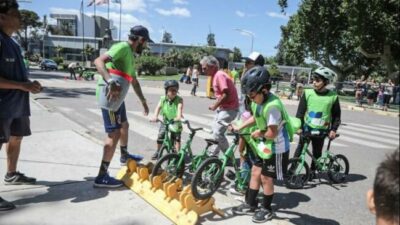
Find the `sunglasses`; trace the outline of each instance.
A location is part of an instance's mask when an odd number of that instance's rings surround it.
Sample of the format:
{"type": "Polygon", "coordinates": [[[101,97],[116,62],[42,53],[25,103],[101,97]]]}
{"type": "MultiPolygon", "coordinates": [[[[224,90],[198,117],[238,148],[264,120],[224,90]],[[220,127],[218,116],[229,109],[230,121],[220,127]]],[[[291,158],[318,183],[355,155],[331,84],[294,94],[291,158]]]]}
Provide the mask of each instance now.
{"type": "Polygon", "coordinates": [[[250,92],[250,93],[246,95],[252,100],[257,96],[257,93],[255,92],[250,92]]]}

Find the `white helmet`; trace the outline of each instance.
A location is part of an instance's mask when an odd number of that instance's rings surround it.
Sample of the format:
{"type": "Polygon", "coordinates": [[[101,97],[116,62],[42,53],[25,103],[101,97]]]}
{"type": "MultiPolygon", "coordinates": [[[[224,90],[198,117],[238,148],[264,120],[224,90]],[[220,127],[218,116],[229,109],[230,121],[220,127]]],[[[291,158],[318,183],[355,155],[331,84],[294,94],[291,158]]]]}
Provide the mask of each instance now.
{"type": "Polygon", "coordinates": [[[321,67],[317,68],[314,72],[316,74],[320,76],[330,82],[330,81],[334,80],[332,79],[338,75],[333,71],[330,69],[326,67],[321,67]]]}

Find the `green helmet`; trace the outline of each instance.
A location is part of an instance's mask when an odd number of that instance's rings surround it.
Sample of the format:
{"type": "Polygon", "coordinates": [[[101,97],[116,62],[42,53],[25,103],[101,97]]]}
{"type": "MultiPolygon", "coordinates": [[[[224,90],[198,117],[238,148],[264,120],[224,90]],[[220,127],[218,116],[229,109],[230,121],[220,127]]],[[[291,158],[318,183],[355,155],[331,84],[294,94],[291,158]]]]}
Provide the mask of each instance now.
{"type": "Polygon", "coordinates": [[[337,76],[335,72],[334,72],[330,69],[326,67],[321,67],[317,68],[314,72],[316,74],[321,77],[330,82],[331,81],[332,81],[335,76],[337,76]]]}

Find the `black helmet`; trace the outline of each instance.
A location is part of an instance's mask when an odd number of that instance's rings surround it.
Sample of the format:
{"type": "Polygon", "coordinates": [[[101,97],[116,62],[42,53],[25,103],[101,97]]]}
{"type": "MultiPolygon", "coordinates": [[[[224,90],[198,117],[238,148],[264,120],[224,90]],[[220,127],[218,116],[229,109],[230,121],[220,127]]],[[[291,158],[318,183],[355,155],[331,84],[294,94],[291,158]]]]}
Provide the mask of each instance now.
{"type": "Polygon", "coordinates": [[[179,83],[175,80],[167,80],[166,82],[165,80],[164,87],[167,92],[168,88],[173,87],[177,87],[175,88],[179,89],[179,83]]]}
{"type": "Polygon", "coordinates": [[[247,94],[251,92],[259,92],[265,87],[268,85],[270,81],[270,77],[269,73],[264,67],[260,66],[255,66],[247,71],[244,75],[243,80],[242,78],[241,85],[242,93],[247,94]]]}

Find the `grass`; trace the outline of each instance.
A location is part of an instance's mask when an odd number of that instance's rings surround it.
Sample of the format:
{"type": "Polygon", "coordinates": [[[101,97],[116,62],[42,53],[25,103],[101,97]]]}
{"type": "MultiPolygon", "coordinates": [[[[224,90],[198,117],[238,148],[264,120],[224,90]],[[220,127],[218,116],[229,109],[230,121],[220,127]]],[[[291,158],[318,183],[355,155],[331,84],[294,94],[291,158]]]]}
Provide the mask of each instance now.
{"type": "Polygon", "coordinates": [[[169,76],[161,75],[141,75],[139,78],[139,79],[151,81],[156,81],[173,80],[179,80],[181,76],[180,74],[175,74],[177,75],[167,75],[169,76]]]}

